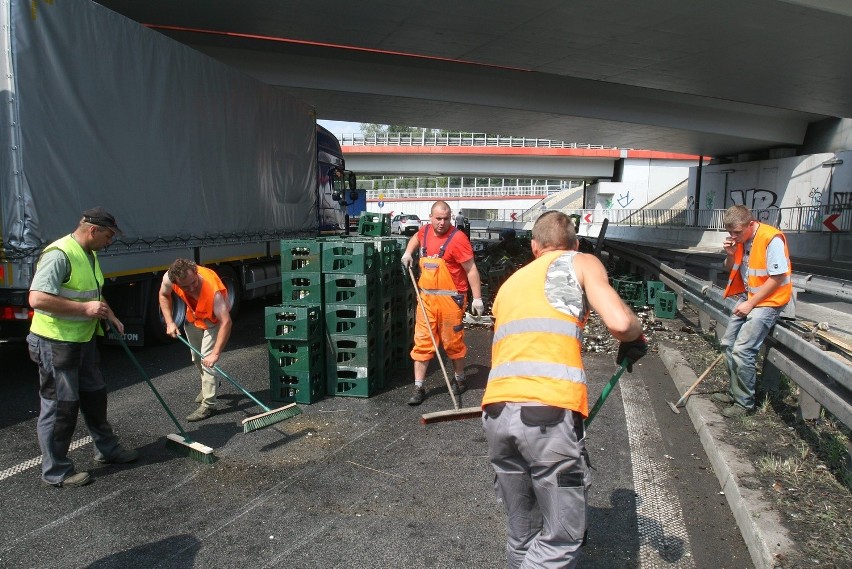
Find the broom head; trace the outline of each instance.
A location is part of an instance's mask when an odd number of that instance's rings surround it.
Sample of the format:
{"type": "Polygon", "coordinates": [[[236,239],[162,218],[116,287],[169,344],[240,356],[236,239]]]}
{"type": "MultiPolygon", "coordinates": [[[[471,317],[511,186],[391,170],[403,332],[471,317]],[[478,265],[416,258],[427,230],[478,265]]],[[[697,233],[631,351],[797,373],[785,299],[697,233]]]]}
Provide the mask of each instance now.
{"type": "Polygon", "coordinates": [[[303,410],[294,403],[292,403],[283,407],[267,411],[261,414],[249,417],[243,420],[244,433],[250,432],[274,425],[278,423],[301,414],[303,410]]]}
{"type": "Polygon", "coordinates": [[[483,412],[480,406],[472,407],[422,414],[421,418],[421,423],[425,425],[433,423],[466,419],[481,417],[483,412]]]}
{"type": "Polygon", "coordinates": [[[167,434],[166,447],[191,459],[206,464],[212,464],[218,459],[213,453],[213,449],[190,439],[176,434],[167,434]]]}

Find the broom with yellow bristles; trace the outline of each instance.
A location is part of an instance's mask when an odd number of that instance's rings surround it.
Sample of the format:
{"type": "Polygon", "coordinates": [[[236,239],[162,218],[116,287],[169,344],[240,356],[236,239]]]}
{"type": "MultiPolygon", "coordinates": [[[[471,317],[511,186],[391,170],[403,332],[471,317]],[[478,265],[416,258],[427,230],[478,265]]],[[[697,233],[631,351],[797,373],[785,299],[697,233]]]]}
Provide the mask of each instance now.
{"type": "MultiPolygon", "coordinates": [[[[294,403],[275,409],[270,408],[261,402],[235,380],[232,378],[217,365],[213,364],[212,368],[253,401],[264,410],[264,413],[252,416],[242,420],[244,431],[246,433],[268,427],[301,414],[302,410],[294,403]]],[[[182,336],[178,335],[177,337],[202,359],[203,355],[182,336]]]]}

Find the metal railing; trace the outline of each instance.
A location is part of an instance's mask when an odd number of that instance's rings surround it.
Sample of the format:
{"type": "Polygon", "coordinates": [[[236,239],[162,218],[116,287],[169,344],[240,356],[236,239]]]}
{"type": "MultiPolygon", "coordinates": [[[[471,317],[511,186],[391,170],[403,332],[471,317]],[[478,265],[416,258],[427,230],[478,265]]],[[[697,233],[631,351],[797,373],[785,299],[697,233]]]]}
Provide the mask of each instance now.
{"type": "Polygon", "coordinates": [[[573,143],[543,139],[507,136],[493,135],[478,133],[424,133],[420,135],[404,134],[385,134],[369,135],[344,133],[338,137],[342,145],[361,146],[438,146],[503,147],[523,147],[583,149],[617,149],[617,147],[579,143],[573,143]]]}
{"type": "Polygon", "coordinates": [[[443,187],[425,184],[425,180],[415,181],[414,187],[405,187],[403,182],[391,184],[386,182],[397,182],[397,180],[366,180],[358,184],[362,186],[373,186],[365,188],[367,200],[378,200],[391,201],[397,199],[411,199],[422,198],[439,199],[446,198],[489,197],[493,198],[508,197],[525,197],[538,198],[560,192],[566,188],[562,183],[545,184],[515,185],[483,185],[443,187]]]}
{"type": "MultiPolygon", "coordinates": [[[[590,210],[576,210],[581,217],[590,214],[596,219],[606,217],[611,225],[625,226],[702,228],[710,230],[725,231],[724,218],[725,210],[663,209],[622,209],[590,210]]],[[[817,232],[828,230],[825,220],[838,231],[845,232],[852,230],[852,209],[844,209],[829,205],[761,209],[751,210],[758,221],[772,225],[788,233],[817,232]]]]}
{"type": "MultiPolygon", "coordinates": [[[[775,326],[767,345],[768,349],[764,365],[764,375],[769,365],[789,377],[818,403],[848,427],[852,428],[852,363],[832,355],[786,327],[783,321],[775,326]]],[[[653,275],[662,281],[685,301],[689,302],[701,312],[717,322],[717,326],[726,327],[733,307],[733,299],[723,299],[722,290],[711,282],[702,280],[685,273],[638,251],[634,247],[607,241],[602,248],[608,252],[627,261],[645,274],[653,275]]],[[[831,294],[828,288],[835,288],[833,295],[839,298],[848,298],[849,282],[820,281],[819,286],[823,294],[831,294]]]]}

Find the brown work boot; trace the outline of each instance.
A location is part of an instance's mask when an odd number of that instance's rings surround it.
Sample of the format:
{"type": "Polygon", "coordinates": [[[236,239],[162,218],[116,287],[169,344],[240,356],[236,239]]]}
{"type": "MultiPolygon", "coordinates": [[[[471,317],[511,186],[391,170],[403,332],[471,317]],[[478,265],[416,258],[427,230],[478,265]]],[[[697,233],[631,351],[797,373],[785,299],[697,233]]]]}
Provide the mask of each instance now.
{"type": "Polygon", "coordinates": [[[215,408],[210,407],[202,405],[192,413],[185,419],[190,422],[200,421],[211,417],[216,414],[215,408]]]}
{"type": "Polygon", "coordinates": [[[736,403],[734,399],[729,393],[725,392],[716,392],[711,395],[711,400],[719,403],[726,404],[731,404],[736,403]]]}
{"type": "Polygon", "coordinates": [[[415,387],[413,394],[409,400],[407,405],[415,406],[419,405],[424,401],[426,397],[426,393],[424,387],[415,387]]]}

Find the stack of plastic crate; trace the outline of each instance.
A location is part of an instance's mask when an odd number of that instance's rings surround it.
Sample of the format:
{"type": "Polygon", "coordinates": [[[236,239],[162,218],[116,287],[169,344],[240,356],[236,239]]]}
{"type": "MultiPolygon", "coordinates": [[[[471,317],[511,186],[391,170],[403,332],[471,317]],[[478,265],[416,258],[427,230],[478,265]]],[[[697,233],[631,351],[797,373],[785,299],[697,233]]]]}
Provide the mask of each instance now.
{"type": "Polygon", "coordinates": [[[281,276],[282,282],[282,304],[266,307],[265,328],[269,361],[271,397],[274,401],[294,402],[311,404],[326,394],[326,377],[322,307],[322,282],[321,243],[314,239],[286,239],[280,241],[281,276]]]}
{"type": "Polygon", "coordinates": [[[265,333],[269,363],[271,400],[278,401],[311,404],[322,398],[326,393],[325,368],[325,351],[322,312],[318,305],[283,304],[265,307],[265,333]]]}
{"type": "Polygon", "coordinates": [[[388,349],[390,370],[411,370],[412,364],[410,353],[413,346],[413,340],[417,302],[414,286],[408,273],[401,265],[401,257],[408,242],[407,238],[395,238],[397,246],[393,254],[389,265],[390,277],[388,284],[384,290],[391,296],[391,340],[388,349]]]}
{"type": "Polygon", "coordinates": [[[366,236],[389,236],[391,231],[391,224],[390,215],[365,211],[360,213],[358,224],[358,234],[366,236]]]}
{"type": "Polygon", "coordinates": [[[372,240],[330,240],[322,242],[321,256],[325,321],[329,346],[329,356],[333,358],[334,372],[329,364],[329,375],[327,379],[327,394],[336,396],[369,397],[382,387],[384,378],[379,344],[384,329],[379,298],[381,294],[379,278],[380,259],[372,240]]]}

